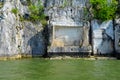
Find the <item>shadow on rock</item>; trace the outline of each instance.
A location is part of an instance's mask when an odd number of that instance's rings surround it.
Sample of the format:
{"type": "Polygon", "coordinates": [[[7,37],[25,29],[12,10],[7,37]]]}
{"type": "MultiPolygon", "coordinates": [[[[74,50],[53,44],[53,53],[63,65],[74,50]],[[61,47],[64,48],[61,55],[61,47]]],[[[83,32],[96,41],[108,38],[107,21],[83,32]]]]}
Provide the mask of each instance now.
{"type": "Polygon", "coordinates": [[[38,56],[42,56],[43,55],[45,51],[44,52],[45,45],[44,47],[44,42],[42,34],[42,32],[39,32],[32,37],[30,39],[28,42],[29,47],[30,45],[32,57],[38,56]]]}

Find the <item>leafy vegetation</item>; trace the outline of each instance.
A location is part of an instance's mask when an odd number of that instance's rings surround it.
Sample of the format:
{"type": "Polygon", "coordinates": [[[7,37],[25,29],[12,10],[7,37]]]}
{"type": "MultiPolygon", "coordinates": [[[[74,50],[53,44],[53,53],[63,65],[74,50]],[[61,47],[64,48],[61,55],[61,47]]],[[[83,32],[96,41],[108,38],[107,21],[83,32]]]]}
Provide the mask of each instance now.
{"type": "Polygon", "coordinates": [[[90,2],[92,5],[92,12],[94,16],[94,18],[98,19],[103,21],[112,19],[116,16],[116,12],[118,3],[118,1],[114,0],[108,0],[110,1],[106,0],[90,0],[90,2]]]}
{"type": "MultiPolygon", "coordinates": [[[[38,3],[36,4],[34,4],[30,1],[32,0],[27,0],[27,3],[29,10],[30,13],[26,14],[22,15],[24,16],[20,15],[19,14],[20,20],[20,21],[29,20],[27,21],[32,21],[33,23],[36,22],[42,22],[40,23],[44,26],[46,26],[47,23],[45,14],[44,13],[44,6],[42,4],[41,0],[38,0],[38,3]]],[[[14,12],[14,11],[13,10],[13,12],[14,12]]]]}
{"type": "Polygon", "coordinates": [[[47,22],[45,19],[46,15],[45,17],[44,10],[44,6],[42,5],[40,0],[39,0],[38,4],[31,4],[31,2],[28,3],[30,3],[29,7],[30,15],[28,20],[32,21],[33,22],[40,21],[44,26],[48,23],[47,22]]]}
{"type": "Polygon", "coordinates": [[[14,8],[10,11],[15,14],[15,15],[19,13],[17,12],[19,12],[17,8],[14,8]]]}
{"type": "Polygon", "coordinates": [[[35,21],[41,21],[39,20],[44,19],[45,15],[44,14],[44,7],[40,5],[35,5],[31,4],[29,7],[30,13],[30,20],[35,21]]]}

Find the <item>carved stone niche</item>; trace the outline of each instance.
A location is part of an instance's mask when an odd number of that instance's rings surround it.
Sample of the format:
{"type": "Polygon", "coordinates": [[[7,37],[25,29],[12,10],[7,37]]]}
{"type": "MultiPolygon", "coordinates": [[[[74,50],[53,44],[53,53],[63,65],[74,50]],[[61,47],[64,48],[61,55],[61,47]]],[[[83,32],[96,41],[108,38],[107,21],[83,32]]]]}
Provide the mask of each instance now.
{"type": "Polygon", "coordinates": [[[89,52],[91,51],[91,47],[89,45],[89,36],[88,38],[89,32],[89,27],[83,26],[65,26],[57,25],[53,25],[52,28],[50,39],[50,44],[52,44],[48,46],[48,53],[68,53],[72,52],[76,53],[83,52],[89,52]]]}

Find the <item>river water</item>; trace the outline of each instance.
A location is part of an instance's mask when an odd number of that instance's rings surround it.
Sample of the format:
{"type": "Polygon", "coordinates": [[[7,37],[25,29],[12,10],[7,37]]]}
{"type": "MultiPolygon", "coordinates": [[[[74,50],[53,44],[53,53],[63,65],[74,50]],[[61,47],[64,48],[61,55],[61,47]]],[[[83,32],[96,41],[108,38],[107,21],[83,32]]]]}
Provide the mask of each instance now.
{"type": "Polygon", "coordinates": [[[120,80],[120,61],[118,60],[84,60],[74,59],[68,60],[70,59],[62,60],[47,60],[38,58],[35,58],[31,59],[26,59],[18,60],[4,61],[0,61],[0,80],[120,80]]]}

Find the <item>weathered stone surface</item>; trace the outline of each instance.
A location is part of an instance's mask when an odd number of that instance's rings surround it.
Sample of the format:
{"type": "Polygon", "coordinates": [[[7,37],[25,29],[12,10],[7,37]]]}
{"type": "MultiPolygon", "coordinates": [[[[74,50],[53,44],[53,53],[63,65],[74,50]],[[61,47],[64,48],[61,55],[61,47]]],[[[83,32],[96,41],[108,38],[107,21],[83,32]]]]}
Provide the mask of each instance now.
{"type": "Polygon", "coordinates": [[[98,54],[96,53],[101,54],[107,54],[105,53],[109,54],[113,52],[113,43],[114,37],[113,26],[113,22],[112,21],[108,21],[101,23],[100,24],[97,20],[93,20],[91,23],[92,27],[92,36],[93,40],[92,38],[93,44],[93,48],[94,54],[98,54]]]}
{"type": "MultiPolygon", "coordinates": [[[[82,43],[83,37],[83,30],[84,32],[83,28],[78,26],[79,27],[73,27],[61,26],[63,27],[57,26],[59,27],[55,26],[54,25],[55,29],[53,30],[55,30],[53,35],[54,39],[54,40],[59,41],[60,44],[60,41],[64,43],[64,46],[80,46],[80,43],[82,43]]],[[[53,42],[54,42],[54,41],[53,40],[53,42]]],[[[56,44],[56,46],[57,46],[57,45],[56,44]]],[[[58,46],[59,46],[59,45],[58,44],[58,46]]]]}
{"type": "Polygon", "coordinates": [[[45,45],[44,44],[44,38],[42,34],[42,31],[43,27],[42,29],[41,24],[38,24],[36,25],[29,22],[25,22],[24,25],[22,39],[23,43],[21,47],[22,49],[22,53],[32,54],[33,56],[42,55],[43,55],[45,51],[44,50],[45,45]]]}
{"type": "Polygon", "coordinates": [[[5,3],[2,9],[1,8],[1,13],[4,19],[3,18],[0,22],[0,56],[7,56],[11,55],[18,54],[17,51],[18,53],[17,49],[18,51],[17,47],[16,36],[17,29],[16,31],[16,27],[17,23],[16,25],[16,19],[15,15],[10,12],[13,6],[10,2],[5,2],[5,3]]]}
{"type": "Polygon", "coordinates": [[[120,53],[120,25],[116,25],[118,26],[115,26],[115,48],[117,53],[120,53]]]}
{"type": "Polygon", "coordinates": [[[48,49],[48,52],[77,52],[90,51],[91,49],[88,50],[89,44],[89,29],[90,27],[89,22],[84,19],[85,18],[84,11],[85,6],[86,8],[85,4],[89,1],[87,0],[68,0],[70,1],[66,0],[45,0],[48,2],[46,4],[46,8],[45,13],[49,16],[50,22],[49,22],[51,30],[50,42],[51,44],[48,49]],[[73,48],[72,47],[72,46],[76,48],[75,49],[73,48]],[[81,48],[85,47],[84,48],[84,49],[81,48]]]}
{"type": "Polygon", "coordinates": [[[55,46],[57,47],[49,47],[48,50],[49,53],[91,53],[91,47],[90,46],[88,47],[84,47],[80,48],[79,46],[69,46],[59,47],[55,46]]]}
{"type": "MultiPolygon", "coordinates": [[[[49,29],[50,35],[50,41],[51,45],[48,46],[48,52],[79,52],[90,51],[91,53],[91,46],[89,42],[90,41],[89,36],[90,26],[90,22],[85,19],[89,16],[85,15],[85,14],[84,10],[89,1],[90,0],[42,0],[43,4],[45,7],[45,13],[49,18],[49,29]],[[79,31],[78,29],[77,31],[75,27],[80,27],[79,31]],[[57,25],[60,29],[56,29],[57,25]],[[74,27],[71,30],[70,27],[74,27]],[[67,27],[69,28],[67,30],[66,26],[67,27]],[[60,34],[61,35],[63,36],[61,38],[60,34]],[[65,39],[63,42],[63,38],[65,39]],[[54,36],[53,34],[54,31],[54,36]]],[[[0,56],[5,56],[9,57],[9,56],[21,54],[36,55],[43,55],[45,52],[45,47],[46,41],[45,43],[44,36],[46,35],[42,35],[42,31],[43,29],[41,24],[39,23],[34,24],[31,22],[25,21],[21,22],[20,19],[19,15],[21,15],[25,17],[26,18],[28,18],[30,12],[29,12],[27,4],[27,0],[0,0],[0,1],[4,1],[4,4],[2,8],[0,8],[0,56]],[[14,8],[16,8],[19,10],[19,14],[15,14],[10,11],[14,8]]],[[[113,51],[113,42],[115,36],[115,38],[115,50],[120,53],[119,40],[120,39],[119,30],[120,20],[116,21],[117,25],[115,28],[115,35],[114,37],[113,25],[113,21],[109,21],[101,23],[95,20],[93,20],[91,25],[92,27],[92,38],[93,45],[92,43],[94,53],[97,54],[101,54],[112,53],[113,51]]],[[[37,0],[30,0],[34,3],[36,3],[39,1],[37,0]]]]}
{"type": "Polygon", "coordinates": [[[68,0],[70,1],[66,0],[46,0],[46,8],[45,12],[50,18],[50,23],[54,25],[60,25],[64,26],[62,25],[73,26],[81,26],[85,25],[84,26],[86,25],[84,21],[84,16],[85,18],[84,11],[85,3],[89,2],[87,1],[89,0],[68,0]]]}
{"type": "Polygon", "coordinates": [[[7,57],[21,54],[21,53],[23,54],[34,55],[32,56],[37,55],[42,55],[44,52],[44,43],[43,41],[44,37],[42,35],[42,29],[43,29],[41,24],[40,23],[34,24],[30,22],[26,21],[22,22],[20,22],[19,17],[18,15],[16,15],[10,11],[14,8],[18,8],[19,12],[20,15],[25,15],[23,14],[28,13],[28,9],[27,6],[22,5],[20,1],[21,0],[6,0],[3,6],[0,10],[0,16],[1,16],[4,18],[0,20],[0,56],[7,56],[7,57]]]}
{"type": "Polygon", "coordinates": [[[120,19],[116,19],[116,23],[117,25],[115,27],[115,51],[118,53],[120,53],[120,19]]]}

